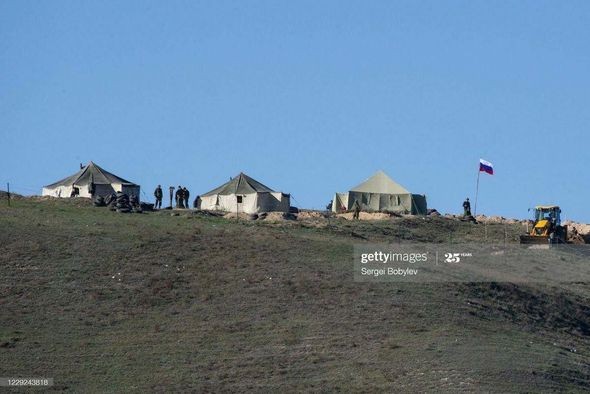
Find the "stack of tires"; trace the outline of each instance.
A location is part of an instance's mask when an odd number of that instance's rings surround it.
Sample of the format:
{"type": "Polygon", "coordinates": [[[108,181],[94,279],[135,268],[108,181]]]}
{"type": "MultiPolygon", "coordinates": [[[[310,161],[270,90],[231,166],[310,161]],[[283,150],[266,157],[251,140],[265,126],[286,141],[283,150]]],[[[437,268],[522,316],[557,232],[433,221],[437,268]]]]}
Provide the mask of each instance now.
{"type": "Polygon", "coordinates": [[[100,207],[105,206],[109,208],[109,210],[118,212],[119,213],[143,213],[143,209],[138,197],[132,195],[131,197],[126,194],[121,192],[117,192],[116,194],[112,194],[104,197],[100,196],[96,198],[93,202],[95,207],[100,207]]]}
{"type": "Polygon", "coordinates": [[[98,196],[93,202],[94,206],[97,207],[102,207],[106,205],[105,203],[105,199],[101,196],[98,196]]]}
{"type": "Polygon", "coordinates": [[[109,210],[114,211],[116,210],[116,206],[117,198],[115,194],[112,194],[105,197],[104,201],[109,210]]]}
{"type": "Polygon", "coordinates": [[[132,195],[129,199],[130,206],[131,208],[131,212],[136,213],[142,213],[143,211],[138,198],[136,196],[132,195]]]}
{"type": "Polygon", "coordinates": [[[128,195],[121,192],[117,192],[116,197],[116,211],[119,213],[129,213],[131,210],[131,206],[129,201],[129,197],[128,195]]]}

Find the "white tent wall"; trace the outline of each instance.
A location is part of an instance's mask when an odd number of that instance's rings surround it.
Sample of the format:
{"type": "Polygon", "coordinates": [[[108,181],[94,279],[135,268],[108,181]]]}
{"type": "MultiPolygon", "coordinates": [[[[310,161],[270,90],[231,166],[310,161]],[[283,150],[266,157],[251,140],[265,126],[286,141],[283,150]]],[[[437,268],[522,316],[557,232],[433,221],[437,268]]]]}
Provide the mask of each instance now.
{"type": "MultiPolygon", "coordinates": [[[[66,198],[70,197],[74,186],[59,186],[54,188],[43,188],[42,193],[43,196],[48,196],[66,198]]],[[[83,186],[75,185],[79,190],[78,198],[79,197],[91,198],[91,194],[89,192],[87,184],[83,186]]]]}
{"type": "MultiPolygon", "coordinates": [[[[104,197],[120,191],[130,196],[133,195],[139,198],[140,196],[140,187],[135,185],[109,184],[95,184],[95,192],[94,196],[100,196],[104,197]]],[[[42,188],[42,195],[45,196],[58,197],[65,198],[70,197],[73,187],[71,186],[59,186],[54,188],[42,188]]],[[[88,184],[84,185],[74,185],[79,188],[79,193],[78,197],[92,198],[88,184]]]]}
{"type": "Polygon", "coordinates": [[[218,195],[204,196],[200,198],[199,209],[206,210],[224,211],[233,213],[238,212],[251,214],[276,211],[284,212],[288,212],[290,207],[290,195],[277,192],[273,193],[265,192],[240,195],[233,194],[227,195],[218,195]],[[237,197],[241,197],[242,201],[240,204],[237,197]]]}
{"type": "Polygon", "coordinates": [[[241,195],[229,194],[231,195],[218,195],[204,196],[200,197],[200,203],[198,208],[204,210],[208,210],[232,212],[257,213],[257,202],[258,198],[256,193],[241,195]],[[238,197],[241,197],[242,202],[238,203],[238,197]]]}
{"type": "Polygon", "coordinates": [[[213,195],[211,196],[201,196],[199,202],[197,209],[208,210],[216,210],[217,208],[217,203],[218,195],[213,195]]]}
{"type": "Polygon", "coordinates": [[[335,193],[332,203],[332,211],[335,212],[339,212],[343,210],[347,210],[348,208],[348,193],[335,193]]]}
{"type": "Polygon", "coordinates": [[[70,186],[57,186],[59,187],[51,188],[43,188],[42,191],[42,195],[44,196],[59,197],[70,197],[72,189],[72,187],[70,186]]]}
{"type": "Polygon", "coordinates": [[[238,204],[237,199],[238,195],[232,194],[230,195],[218,195],[218,205],[217,209],[220,210],[230,212],[244,212],[244,201],[247,199],[242,195],[242,204],[238,204]]]}
{"type": "MultiPolygon", "coordinates": [[[[258,213],[258,194],[252,193],[253,194],[239,195],[234,195],[232,200],[234,207],[232,211],[235,212],[235,211],[240,212],[251,214],[258,213]],[[237,202],[240,195],[242,198],[242,202],[240,203],[237,202]]],[[[225,197],[231,197],[229,196],[222,196],[225,197]]]]}

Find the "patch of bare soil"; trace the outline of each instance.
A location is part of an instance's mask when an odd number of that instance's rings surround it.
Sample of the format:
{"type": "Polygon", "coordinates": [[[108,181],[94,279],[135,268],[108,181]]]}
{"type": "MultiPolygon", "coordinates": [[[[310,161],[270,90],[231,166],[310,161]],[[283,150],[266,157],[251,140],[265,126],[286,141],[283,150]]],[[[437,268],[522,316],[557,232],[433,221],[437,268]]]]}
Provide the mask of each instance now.
{"type": "Polygon", "coordinates": [[[252,215],[244,213],[241,213],[237,214],[232,212],[230,212],[223,215],[223,217],[227,219],[233,219],[250,220],[254,220],[257,218],[252,215]]]}
{"type": "Polygon", "coordinates": [[[486,319],[502,317],[518,323],[532,331],[543,329],[551,331],[562,331],[581,336],[590,336],[590,300],[566,291],[555,289],[546,289],[542,292],[535,288],[509,283],[493,283],[472,283],[464,285],[464,291],[468,296],[467,304],[473,307],[472,314],[486,319]]]}
{"type": "MultiPolygon", "coordinates": [[[[388,213],[380,212],[360,212],[359,216],[359,220],[364,220],[368,221],[375,220],[386,220],[390,219],[393,215],[388,213]]],[[[345,213],[337,214],[336,217],[341,218],[348,220],[354,220],[354,212],[347,212],[345,213]]]]}
{"type": "Polygon", "coordinates": [[[297,220],[306,220],[323,219],[327,217],[327,215],[325,212],[317,211],[300,211],[297,215],[297,220]]]}
{"type": "Polygon", "coordinates": [[[268,212],[266,213],[262,213],[258,215],[258,219],[261,220],[273,222],[283,221],[290,220],[294,220],[297,218],[292,214],[291,214],[283,212],[268,212]]]}
{"type": "Polygon", "coordinates": [[[568,230],[571,232],[575,231],[577,233],[582,235],[586,235],[590,234],[590,224],[579,223],[571,221],[565,221],[563,224],[568,226],[568,230]]]}

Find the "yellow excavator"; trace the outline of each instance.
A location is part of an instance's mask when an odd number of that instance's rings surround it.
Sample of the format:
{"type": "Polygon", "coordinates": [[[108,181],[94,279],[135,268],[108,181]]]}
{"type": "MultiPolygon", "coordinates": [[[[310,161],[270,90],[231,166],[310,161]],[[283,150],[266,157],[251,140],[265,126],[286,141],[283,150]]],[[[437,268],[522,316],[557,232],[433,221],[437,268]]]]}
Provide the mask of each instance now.
{"type": "Polygon", "coordinates": [[[526,235],[520,235],[520,244],[548,244],[567,243],[567,226],[562,226],[560,217],[561,211],[560,207],[555,205],[546,205],[544,206],[536,206],[534,209],[534,214],[533,225],[526,235]]]}

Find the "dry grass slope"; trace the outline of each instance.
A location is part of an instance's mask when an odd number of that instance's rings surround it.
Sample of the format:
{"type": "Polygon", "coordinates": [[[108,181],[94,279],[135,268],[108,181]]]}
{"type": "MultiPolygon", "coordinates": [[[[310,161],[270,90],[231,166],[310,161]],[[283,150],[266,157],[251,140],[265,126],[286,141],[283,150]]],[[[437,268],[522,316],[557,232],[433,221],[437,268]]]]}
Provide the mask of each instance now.
{"type": "Polygon", "coordinates": [[[3,376],[42,376],[55,378],[55,389],[75,392],[106,391],[334,391],[552,392],[556,390],[581,391],[590,389],[590,285],[586,283],[558,284],[554,286],[517,285],[493,283],[445,284],[354,283],[351,261],[353,243],[391,241],[444,242],[516,242],[521,225],[490,224],[486,227],[442,218],[401,218],[370,223],[318,218],[285,222],[230,220],[219,217],[162,213],[125,215],[90,206],[81,200],[71,201],[17,199],[11,208],[0,206],[0,310],[0,368],[3,376]]]}

